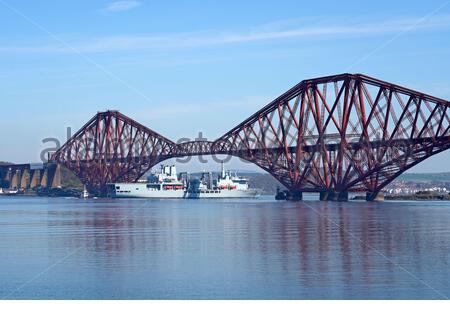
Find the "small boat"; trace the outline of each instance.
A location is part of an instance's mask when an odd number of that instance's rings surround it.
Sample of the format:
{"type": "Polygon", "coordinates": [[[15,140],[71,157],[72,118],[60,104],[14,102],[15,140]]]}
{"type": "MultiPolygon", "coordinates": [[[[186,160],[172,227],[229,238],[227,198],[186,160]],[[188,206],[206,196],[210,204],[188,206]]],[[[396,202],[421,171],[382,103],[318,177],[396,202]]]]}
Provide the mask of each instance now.
{"type": "Polygon", "coordinates": [[[80,198],[84,199],[89,198],[90,195],[89,194],[86,188],[86,187],[85,185],[82,194],[81,192],[80,198]]]}

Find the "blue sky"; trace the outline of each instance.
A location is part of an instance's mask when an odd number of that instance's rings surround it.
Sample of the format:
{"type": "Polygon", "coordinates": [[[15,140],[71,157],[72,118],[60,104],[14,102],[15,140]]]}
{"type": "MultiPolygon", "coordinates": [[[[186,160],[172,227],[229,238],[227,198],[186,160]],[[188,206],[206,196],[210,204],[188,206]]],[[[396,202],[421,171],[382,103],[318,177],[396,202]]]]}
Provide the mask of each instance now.
{"type": "MultiPolygon", "coordinates": [[[[214,139],[303,79],[345,72],[363,73],[445,98],[450,100],[450,1],[419,1],[399,3],[392,1],[365,2],[361,1],[229,1],[44,1],[0,0],[0,95],[1,99],[0,160],[19,162],[37,161],[41,150],[47,146],[40,141],[48,136],[64,140],[66,126],[78,129],[99,110],[117,109],[173,140],[183,137],[194,138],[200,130],[208,139],[214,139]]],[[[417,172],[449,170],[450,154],[448,150],[411,170],[417,172]]]]}

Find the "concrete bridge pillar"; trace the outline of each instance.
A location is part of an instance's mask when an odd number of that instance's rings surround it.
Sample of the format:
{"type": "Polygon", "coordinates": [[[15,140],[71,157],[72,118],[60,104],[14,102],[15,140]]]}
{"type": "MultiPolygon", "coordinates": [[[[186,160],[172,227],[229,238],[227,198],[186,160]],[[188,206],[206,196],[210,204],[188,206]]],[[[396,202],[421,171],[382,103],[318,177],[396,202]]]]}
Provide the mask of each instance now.
{"type": "Polygon", "coordinates": [[[340,191],[328,190],[329,191],[324,191],[320,192],[320,201],[340,201],[340,202],[344,201],[348,201],[348,192],[344,191],[340,191]]]}
{"type": "Polygon", "coordinates": [[[380,192],[367,192],[366,195],[366,201],[384,201],[384,193],[380,192]]]}

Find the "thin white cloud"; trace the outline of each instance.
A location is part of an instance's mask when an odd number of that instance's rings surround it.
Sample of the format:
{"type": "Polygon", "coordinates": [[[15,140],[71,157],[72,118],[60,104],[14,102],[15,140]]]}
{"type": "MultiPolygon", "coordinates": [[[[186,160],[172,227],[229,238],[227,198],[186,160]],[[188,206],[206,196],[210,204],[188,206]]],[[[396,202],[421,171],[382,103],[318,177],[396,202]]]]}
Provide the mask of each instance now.
{"type": "Polygon", "coordinates": [[[33,46],[0,46],[0,53],[97,53],[123,51],[135,51],[189,47],[207,47],[225,45],[244,44],[256,42],[264,42],[287,40],[316,39],[330,37],[365,37],[390,34],[411,33],[422,31],[443,30],[450,28],[450,15],[441,15],[427,21],[416,18],[378,21],[364,24],[350,23],[339,25],[317,26],[313,27],[308,26],[294,27],[281,29],[277,27],[270,29],[266,26],[240,31],[210,31],[186,33],[174,33],[159,35],[132,35],[105,37],[82,41],[65,41],[71,45],[57,44],[59,45],[48,44],[33,46]]]}
{"type": "Polygon", "coordinates": [[[109,12],[121,12],[130,10],[140,6],[142,3],[138,1],[132,0],[125,0],[121,1],[116,1],[109,4],[104,8],[104,11],[109,12]]]}

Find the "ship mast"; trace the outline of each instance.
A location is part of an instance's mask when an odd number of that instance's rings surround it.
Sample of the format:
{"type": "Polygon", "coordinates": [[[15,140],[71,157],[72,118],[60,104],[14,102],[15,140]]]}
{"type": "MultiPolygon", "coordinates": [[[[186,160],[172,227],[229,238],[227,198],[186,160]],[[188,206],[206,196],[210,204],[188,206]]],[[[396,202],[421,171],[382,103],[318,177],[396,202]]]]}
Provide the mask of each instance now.
{"type": "Polygon", "coordinates": [[[225,177],[225,176],[224,161],[221,161],[221,178],[224,179],[225,177]]]}

